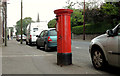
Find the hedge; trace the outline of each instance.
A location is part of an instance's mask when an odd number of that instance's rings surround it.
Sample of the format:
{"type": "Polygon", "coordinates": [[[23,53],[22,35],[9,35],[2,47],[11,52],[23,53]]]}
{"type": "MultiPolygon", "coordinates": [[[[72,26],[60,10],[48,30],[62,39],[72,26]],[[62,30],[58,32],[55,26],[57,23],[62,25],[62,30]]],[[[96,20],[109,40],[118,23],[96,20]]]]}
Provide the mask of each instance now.
{"type": "MultiPolygon", "coordinates": [[[[108,25],[102,24],[93,25],[91,24],[86,24],[85,27],[85,33],[88,34],[102,34],[106,32],[106,30],[111,29],[112,29],[112,25],[111,27],[108,23],[108,25]]],[[[83,34],[83,25],[79,26],[72,27],[72,33],[79,35],[79,34],[83,34]]]]}

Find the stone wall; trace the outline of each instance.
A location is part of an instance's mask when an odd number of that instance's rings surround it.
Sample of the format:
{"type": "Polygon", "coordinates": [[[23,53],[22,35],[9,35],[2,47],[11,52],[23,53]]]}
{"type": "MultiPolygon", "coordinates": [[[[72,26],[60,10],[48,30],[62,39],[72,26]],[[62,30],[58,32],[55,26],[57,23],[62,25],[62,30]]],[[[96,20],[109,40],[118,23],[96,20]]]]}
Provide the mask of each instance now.
{"type": "MultiPolygon", "coordinates": [[[[96,37],[102,34],[88,34],[86,35],[85,36],[86,41],[87,40],[91,40],[96,37]]],[[[83,39],[83,35],[81,34],[82,35],[78,35],[72,34],[72,39],[81,39],[82,40],[83,39]]]]}

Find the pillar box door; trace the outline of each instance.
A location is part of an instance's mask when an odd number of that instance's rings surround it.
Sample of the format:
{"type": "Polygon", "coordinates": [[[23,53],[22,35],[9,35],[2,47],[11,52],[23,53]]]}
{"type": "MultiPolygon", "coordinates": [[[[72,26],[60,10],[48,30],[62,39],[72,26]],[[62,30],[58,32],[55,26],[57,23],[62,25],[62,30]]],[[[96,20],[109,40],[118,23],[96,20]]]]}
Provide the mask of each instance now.
{"type": "Polygon", "coordinates": [[[62,65],[68,65],[72,64],[72,60],[71,45],[71,16],[70,18],[72,11],[73,13],[73,10],[67,9],[57,9],[59,10],[55,10],[54,13],[56,14],[57,20],[56,18],[57,22],[57,64],[62,65]]]}

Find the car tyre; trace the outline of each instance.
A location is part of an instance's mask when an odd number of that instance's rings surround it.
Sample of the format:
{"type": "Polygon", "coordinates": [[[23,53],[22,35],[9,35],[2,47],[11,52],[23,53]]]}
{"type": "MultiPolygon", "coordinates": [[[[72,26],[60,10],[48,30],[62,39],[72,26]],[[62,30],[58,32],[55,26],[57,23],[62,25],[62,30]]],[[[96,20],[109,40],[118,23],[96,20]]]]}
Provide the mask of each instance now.
{"type": "Polygon", "coordinates": [[[37,43],[36,45],[38,50],[40,48],[37,43]]]}
{"type": "Polygon", "coordinates": [[[47,51],[49,50],[48,45],[46,43],[45,46],[44,50],[47,51]]]}
{"type": "Polygon", "coordinates": [[[95,69],[101,70],[105,69],[105,68],[107,64],[105,57],[102,51],[101,50],[101,49],[96,48],[98,49],[93,49],[92,54],[91,52],[92,63],[95,69]]]}
{"type": "Polygon", "coordinates": [[[26,40],[26,45],[28,45],[28,42],[26,40]]]}
{"type": "Polygon", "coordinates": [[[32,43],[30,42],[29,41],[29,45],[32,46],[32,43]]]}

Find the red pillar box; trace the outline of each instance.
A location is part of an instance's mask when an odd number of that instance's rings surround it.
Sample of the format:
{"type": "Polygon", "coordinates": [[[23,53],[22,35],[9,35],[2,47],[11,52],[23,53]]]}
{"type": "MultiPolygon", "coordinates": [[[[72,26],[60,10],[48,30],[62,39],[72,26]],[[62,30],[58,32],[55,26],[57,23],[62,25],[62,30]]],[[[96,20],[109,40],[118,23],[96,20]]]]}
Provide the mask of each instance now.
{"type": "Polygon", "coordinates": [[[71,14],[73,11],[74,10],[66,9],[57,9],[59,10],[55,10],[54,13],[56,14],[57,20],[56,18],[57,22],[57,64],[60,65],[68,65],[72,64],[72,60],[71,45],[71,17],[70,19],[71,14]]]}

